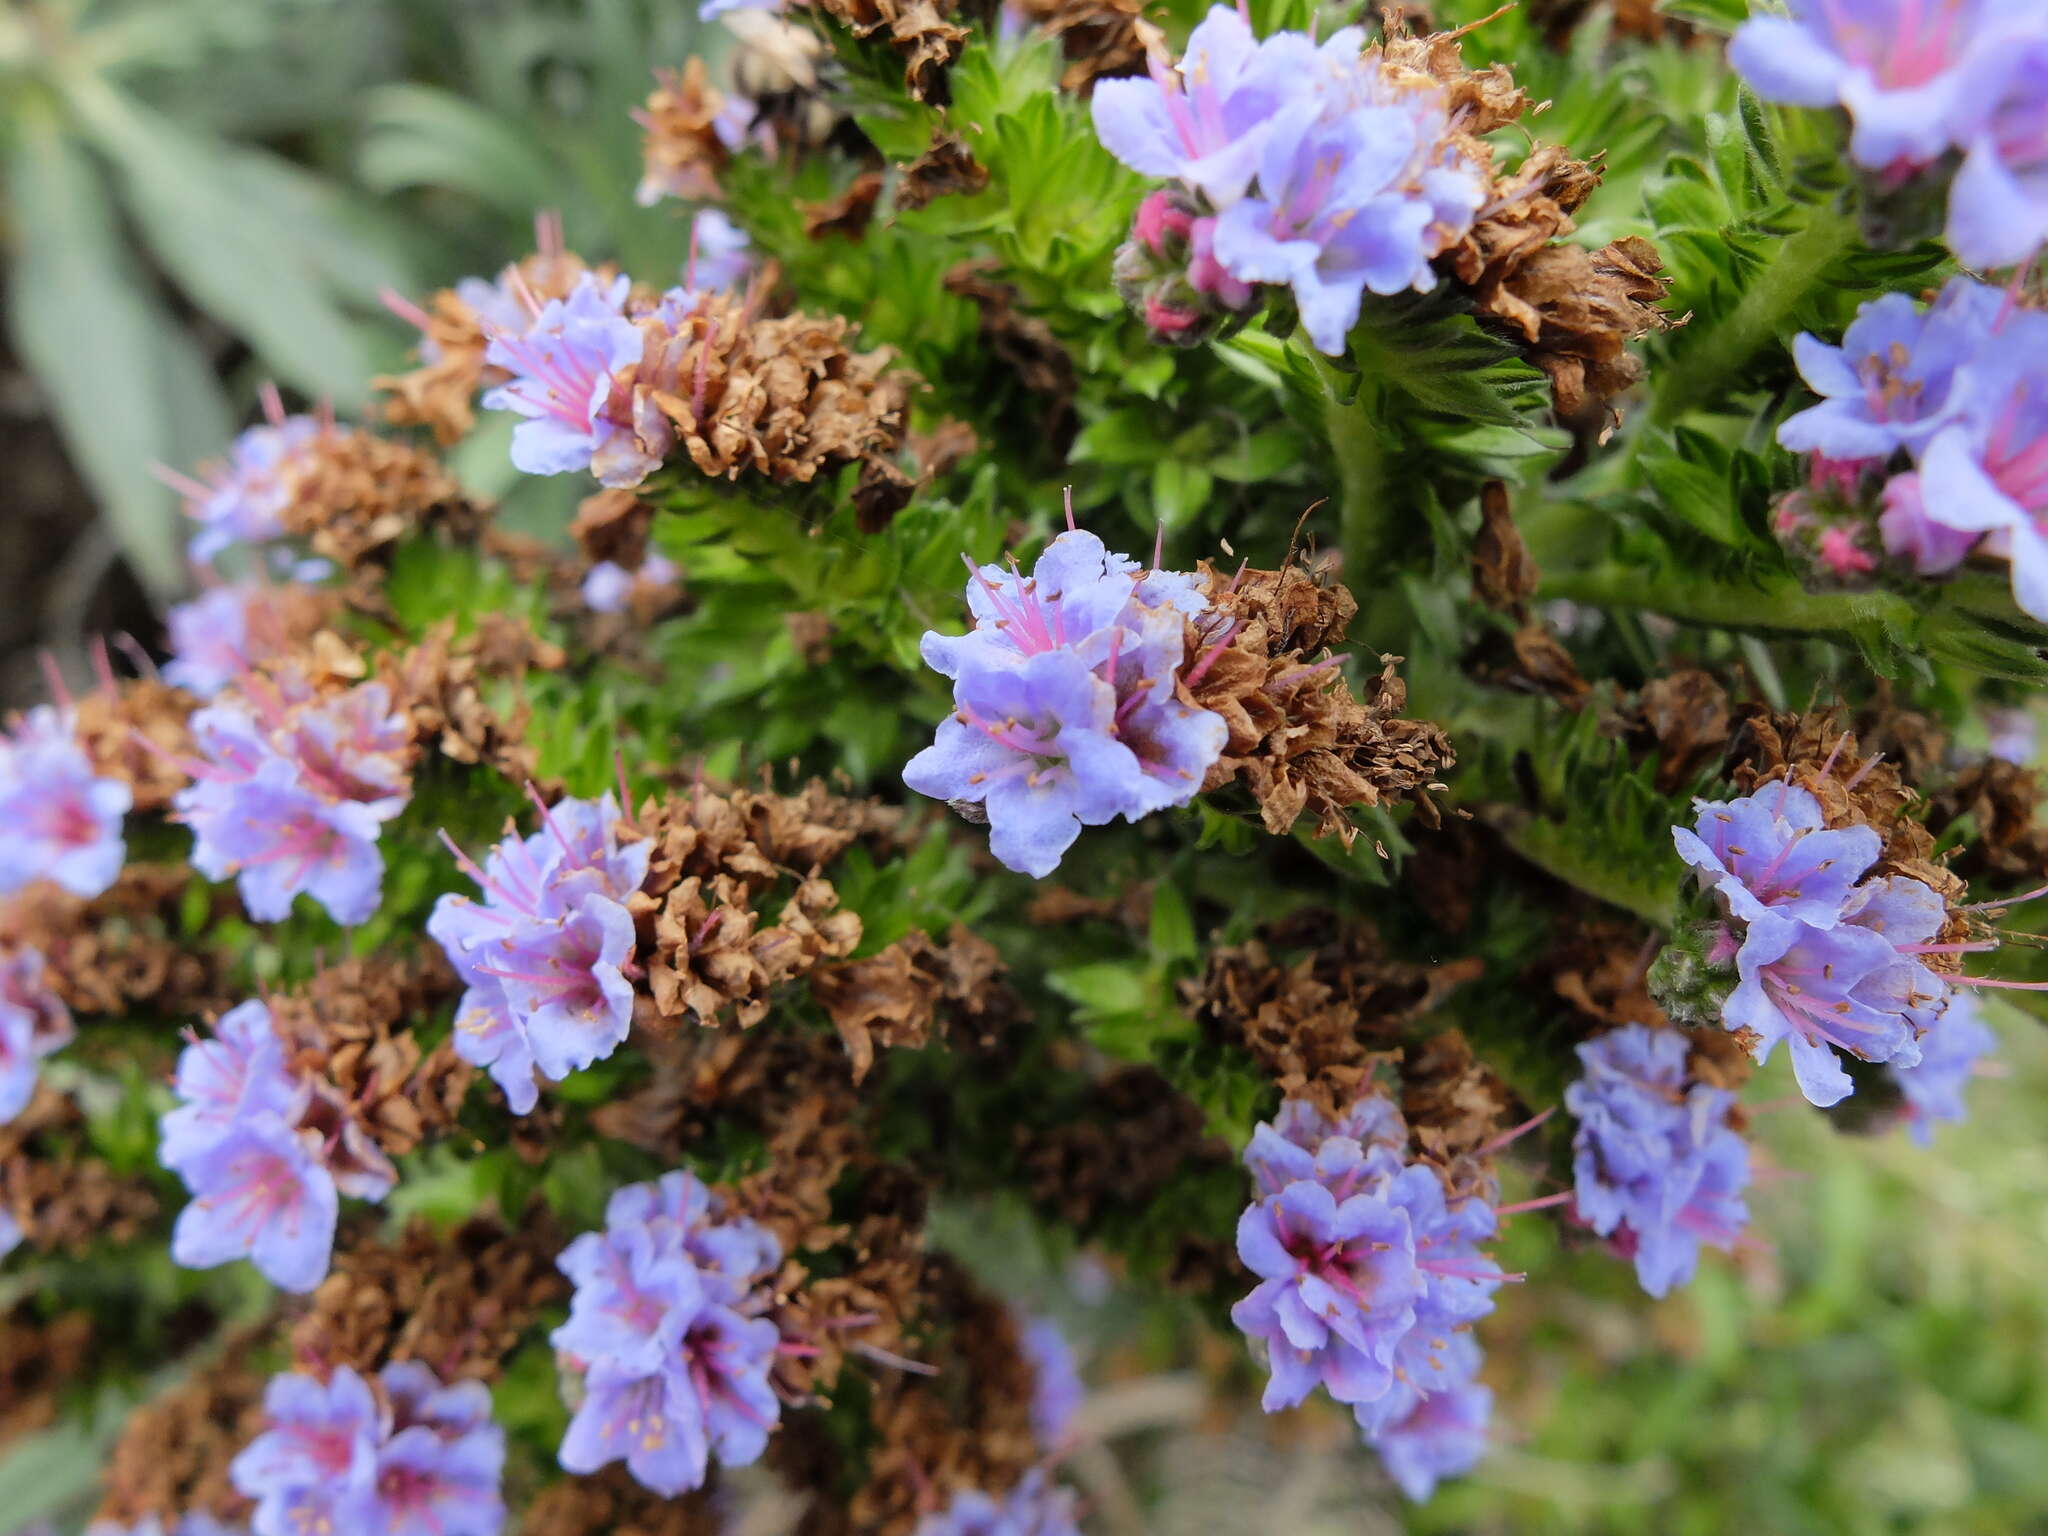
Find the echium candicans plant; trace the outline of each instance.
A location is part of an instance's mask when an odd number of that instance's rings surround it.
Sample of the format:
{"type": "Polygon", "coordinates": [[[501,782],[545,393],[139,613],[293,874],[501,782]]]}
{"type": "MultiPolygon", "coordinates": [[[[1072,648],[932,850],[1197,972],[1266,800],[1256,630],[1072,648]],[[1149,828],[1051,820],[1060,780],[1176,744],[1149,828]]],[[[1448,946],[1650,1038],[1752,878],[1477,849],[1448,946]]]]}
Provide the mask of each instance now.
{"type": "Polygon", "coordinates": [[[256,424],[183,473],[197,590],[119,665],[8,722],[0,765],[0,1233],[23,1367],[11,1427],[138,1395],[91,1475],[49,1496],[102,1532],[715,1530],[773,1516],[886,1536],[1119,1530],[1155,1495],[1151,1404],[1254,1439],[1264,1469],[1356,1456],[1381,1500],[1500,1498],[1494,1449],[1562,1436],[1553,1371],[1526,1368],[1549,1317],[1627,1318],[1686,1287],[1794,1244],[1826,1191],[1790,1178],[1803,1115],[1952,1154],[1987,1070],[2048,985],[2033,937],[2048,866],[2028,700],[2048,675],[2048,528],[2038,5],[1688,7],[1686,28],[1449,8],[1434,30],[1308,6],[862,6],[710,5],[720,61],[666,57],[641,112],[640,198],[673,235],[665,260],[627,266],[543,209],[534,250],[387,302],[415,356],[353,423],[270,391],[256,424]],[[547,536],[504,528],[454,469],[494,453],[578,503],[547,536]]]}

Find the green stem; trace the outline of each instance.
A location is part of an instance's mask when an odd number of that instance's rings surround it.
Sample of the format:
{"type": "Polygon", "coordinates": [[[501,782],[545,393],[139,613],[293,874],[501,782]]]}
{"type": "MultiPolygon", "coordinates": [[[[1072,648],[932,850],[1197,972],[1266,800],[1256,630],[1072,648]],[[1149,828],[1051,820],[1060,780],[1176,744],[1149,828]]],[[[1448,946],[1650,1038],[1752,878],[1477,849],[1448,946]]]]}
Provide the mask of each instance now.
{"type": "Polygon", "coordinates": [[[1770,587],[1734,587],[1714,584],[1704,579],[1680,581],[1650,579],[1638,570],[1610,564],[1586,570],[1546,576],[1538,593],[1541,599],[1563,598],[1586,605],[1651,610],[1685,622],[1755,631],[1789,633],[1846,632],[1874,624],[1903,628],[1917,623],[1919,615],[1904,597],[1882,592],[1809,593],[1788,582],[1770,587]]]}
{"type": "Polygon", "coordinates": [[[1339,525],[1348,570],[1371,570],[1378,563],[1388,498],[1386,486],[1386,443],[1366,407],[1369,392],[1360,376],[1343,372],[1331,359],[1299,341],[1309,358],[1323,388],[1324,425],[1339,474],[1339,525]]]}
{"type": "Polygon", "coordinates": [[[1651,419],[1660,426],[1669,426],[1688,411],[1719,397],[1759,349],[1779,340],[1793,312],[1857,239],[1854,218],[1834,204],[1808,205],[1805,224],[1777,244],[1773,256],[1729,313],[1708,327],[1674,355],[1661,374],[1651,419]]]}

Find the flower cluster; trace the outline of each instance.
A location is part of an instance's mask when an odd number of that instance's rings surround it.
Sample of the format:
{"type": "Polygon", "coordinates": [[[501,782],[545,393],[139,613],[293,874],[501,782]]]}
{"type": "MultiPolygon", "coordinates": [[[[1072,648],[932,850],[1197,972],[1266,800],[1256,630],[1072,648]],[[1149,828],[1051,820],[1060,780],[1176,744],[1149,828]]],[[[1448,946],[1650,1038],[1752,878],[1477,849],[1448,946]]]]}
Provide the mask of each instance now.
{"type": "Polygon", "coordinates": [[[1566,1089],[1564,1104],[1579,1123],[1574,1138],[1574,1216],[1633,1260],[1639,1280],[1649,1294],[1660,1297],[1693,1277],[1702,1241],[1725,1251],[1732,1248],[1749,1217],[1741,1193],[1751,1177],[1747,1144],[1729,1124],[1732,1094],[1692,1080],[1687,1039],[1680,1031],[1627,1024],[1576,1047],[1584,1074],[1566,1089]]]}
{"type": "Polygon", "coordinates": [[[172,1257],[183,1266],[202,1269],[248,1257],[271,1282],[291,1292],[309,1292],[327,1275],[342,1194],[380,1201],[396,1183],[396,1171],[332,1085],[295,1065],[265,1002],[251,1000],[221,1016],[210,1039],[192,1039],[180,1056],[174,1087],[181,1103],[162,1117],[159,1160],[182,1177],[193,1196],[172,1232],[172,1257]]]}
{"type": "Polygon", "coordinates": [[[69,1042],[75,1033],[70,1012],[45,982],[43,956],[33,948],[0,948],[0,1126],[12,1121],[28,1106],[35,1093],[40,1061],[69,1042]]]}
{"type": "Polygon", "coordinates": [[[209,700],[259,663],[282,652],[290,641],[316,627],[323,609],[320,595],[301,587],[250,581],[211,587],[192,600],[170,607],[165,619],[170,657],[162,669],[164,682],[209,700]]]}
{"type": "Polygon", "coordinates": [[[383,684],[372,681],[338,693],[317,689],[298,673],[246,674],[237,686],[191,716],[191,732],[203,756],[184,765],[194,782],[175,796],[176,813],[193,832],[192,864],[211,879],[234,878],[250,917],[266,923],[286,919],[296,896],[309,893],[340,924],[366,922],[380,902],[384,861],[377,845],[381,825],[400,814],[410,795],[410,731],[383,684]]]}
{"type": "Polygon", "coordinates": [[[1078,1510],[1074,1493],[1054,1483],[1043,1468],[1033,1468],[1000,1500],[974,1489],[958,1491],[943,1510],[925,1516],[916,1527],[913,1536],[1079,1536],[1078,1510]]]}
{"type": "Polygon", "coordinates": [[[1168,338],[1193,338],[1214,316],[1245,310],[1261,283],[1291,287],[1305,331],[1322,352],[1341,355],[1366,291],[1384,295],[1436,286],[1432,261],[1465,235],[1489,193],[1487,169],[1460,143],[1444,93],[1427,75],[1391,67],[1357,27],[1340,30],[1319,46],[1306,33],[1282,32],[1260,41],[1239,13],[1218,5],[1194,31],[1176,70],[1154,58],[1148,79],[1100,81],[1092,98],[1096,132],[1104,146],[1131,169],[1177,183],[1144,203],[1118,275],[1154,332],[1168,338]]]}
{"type": "Polygon", "coordinates": [[[483,359],[504,380],[483,396],[483,406],[524,417],[513,433],[512,462],[526,474],[547,475],[588,471],[607,487],[629,488],[642,483],[677,445],[673,409],[702,414],[709,347],[703,310],[706,295],[741,281],[749,269],[747,238],[721,214],[708,210],[693,225],[692,254],[683,283],[651,299],[636,293],[631,278],[584,272],[566,294],[542,301],[508,269],[512,293],[463,294],[480,318],[488,342],[483,359]],[[695,376],[684,371],[683,358],[695,342],[695,376]]]}
{"type": "Polygon", "coordinates": [[[1730,802],[1696,802],[1697,826],[1673,829],[1676,849],[1714,895],[1725,919],[1707,959],[1714,965],[1733,961],[1739,981],[1721,1009],[1728,1029],[1746,1032],[1754,1057],[1762,1063],[1781,1039],[1788,1042],[1798,1083],[1809,1101],[1825,1108],[1854,1091],[1836,1053],[1908,1069],[1920,1060],[1921,1042],[1949,1002],[1949,983],[1921,958],[1956,950],[1934,942],[1949,920],[1944,898],[1923,881],[1899,875],[1862,878],[1882,852],[1878,833],[1864,825],[1828,829],[1816,797],[1786,780],[1730,802]]]}
{"type": "Polygon", "coordinates": [[[73,710],[44,704],[29,712],[0,741],[0,823],[7,831],[0,843],[0,895],[11,894],[42,878],[77,896],[91,899],[111,887],[126,858],[121,825],[134,800],[128,784],[99,776],[75,737],[73,710]]]}
{"type": "Polygon", "coordinates": [[[308,1532],[386,1533],[390,1536],[499,1536],[506,1522],[500,1484],[505,1454],[504,1431],[492,1421],[490,1391],[476,1380],[446,1385],[425,1365],[409,1361],[390,1363],[371,1381],[343,1365],[327,1380],[291,1372],[273,1378],[263,1398],[268,1425],[236,1458],[230,1470],[234,1486],[254,1502],[253,1536],[304,1536],[308,1532]]]}
{"type": "Polygon", "coordinates": [[[757,1460],[781,1414],[769,1377],[781,1342],[775,1324],[760,1315],[770,1298],[765,1284],[781,1262],[780,1245],[766,1229],[745,1218],[724,1219],[723,1203],[690,1173],[678,1170],[652,1183],[620,1188],[609,1200],[604,1231],[582,1234],[561,1254],[559,1266],[575,1285],[569,1319],[551,1338],[567,1369],[580,1374],[580,1398],[560,1450],[561,1465],[572,1472],[592,1473],[621,1458],[641,1485],[671,1497],[703,1485],[711,1456],[730,1466],[757,1460]]]}
{"type": "Polygon", "coordinates": [[[529,1113],[538,1099],[534,1071],[555,1082],[610,1055],[626,1037],[632,1020],[636,937],[634,918],[624,903],[645,881],[653,844],[645,840],[619,845],[620,805],[608,794],[596,801],[564,798],[552,807],[541,806],[542,831],[522,838],[512,827],[480,866],[458,853],[461,863],[483,892],[482,902],[451,894],[440,897],[426,927],[465,983],[454,1035],[458,1055],[489,1072],[516,1113],[529,1113]]]}
{"type": "Polygon", "coordinates": [[[2037,617],[2048,616],[2048,470],[2041,445],[2048,428],[2048,313],[2014,306],[2000,290],[1960,277],[1952,280],[1925,309],[1904,295],[1887,295],[1864,305],[1837,347],[1803,334],[1794,343],[1799,371],[1823,400],[1783,422],[1778,440],[1792,450],[1813,455],[1809,487],[1779,504],[1780,535],[1813,543],[1821,565],[1839,580],[1859,577],[1888,556],[1922,576],[1943,576],[1976,552],[2008,557],[2018,604],[2037,617]]]}
{"type": "Polygon", "coordinates": [[[167,474],[166,478],[185,498],[185,513],[198,525],[187,549],[193,561],[207,563],[237,544],[264,544],[285,536],[284,514],[314,459],[311,451],[332,428],[332,424],[308,415],[287,415],[275,390],[265,390],[266,423],[245,430],[232,442],[223,461],[201,467],[199,478],[167,474]]]}
{"type": "Polygon", "coordinates": [[[1490,1310],[1504,1273],[1478,1246],[1495,1235],[1498,1223],[1489,1187],[1451,1192],[1436,1167],[1406,1161],[1407,1128],[1392,1103],[1373,1094],[1359,1101],[1334,1123],[1304,1101],[1289,1101],[1274,1123],[1259,1125],[1243,1156],[1259,1192],[1237,1226],[1237,1253],[1261,1283],[1232,1310],[1234,1323],[1264,1345],[1270,1377],[1262,1402],[1268,1413],[1297,1405],[1319,1384],[1352,1410],[1366,1439],[1410,1498],[1427,1499],[1440,1478],[1466,1472],[1482,1455],[1491,1394],[1475,1380],[1481,1354],[1468,1329],[1490,1310]]]}
{"type": "Polygon", "coordinates": [[[1808,107],[1842,106],[1853,121],[1850,158],[1877,178],[1880,189],[1893,191],[1957,153],[1962,157],[1948,190],[1946,239],[1964,263],[1984,269],[2025,262],[2048,238],[2048,100],[2040,86],[2048,65],[2048,9],[2036,0],[1952,0],[1933,6],[1907,0],[1791,0],[1789,17],[1755,16],[1740,27],[1729,48],[1730,60],[1754,90],[1767,99],[1808,107]]]}
{"type": "Polygon", "coordinates": [[[1040,878],[1053,871],[1084,826],[1104,825],[1121,815],[1130,821],[1192,799],[1226,743],[1223,717],[1183,701],[1179,695],[1186,621],[1209,607],[1190,575],[1142,568],[1091,534],[1071,528],[1048,544],[1027,578],[1015,565],[974,568],[965,595],[975,623],[964,637],[927,632],[920,647],[926,663],[954,681],[954,713],[939,725],[935,741],[906,764],[903,780],[919,794],[983,808],[991,830],[990,851],[1006,866],[1040,878]]]}

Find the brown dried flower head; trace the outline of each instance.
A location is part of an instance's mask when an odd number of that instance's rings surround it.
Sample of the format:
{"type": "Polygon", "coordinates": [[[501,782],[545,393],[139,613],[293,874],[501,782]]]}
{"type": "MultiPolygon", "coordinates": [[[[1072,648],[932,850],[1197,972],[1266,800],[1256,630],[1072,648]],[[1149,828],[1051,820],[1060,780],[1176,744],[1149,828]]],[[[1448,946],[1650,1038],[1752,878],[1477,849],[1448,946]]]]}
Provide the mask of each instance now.
{"type": "Polygon", "coordinates": [[[731,155],[716,128],[725,106],[724,94],[709,84],[703,60],[692,57],[681,70],[656,70],[657,87],[633,116],[643,129],[643,172],[635,197],[645,207],[669,196],[691,202],[716,202],[723,196],[719,178],[731,155]]]}
{"type": "Polygon", "coordinates": [[[1091,95],[1096,80],[1144,74],[1148,52],[1166,53],[1166,40],[1158,27],[1145,18],[1143,0],[1022,0],[1019,9],[1026,19],[1059,41],[1066,61],[1059,83],[1062,90],[1084,97],[1091,95]]]}
{"type": "Polygon", "coordinates": [[[863,39],[879,35],[903,60],[905,87],[914,100],[944,102],[946,73],[971,34],[969,30],[952,19],[957,9],[956,0],[812,0],[813,6],[863,39]]]}

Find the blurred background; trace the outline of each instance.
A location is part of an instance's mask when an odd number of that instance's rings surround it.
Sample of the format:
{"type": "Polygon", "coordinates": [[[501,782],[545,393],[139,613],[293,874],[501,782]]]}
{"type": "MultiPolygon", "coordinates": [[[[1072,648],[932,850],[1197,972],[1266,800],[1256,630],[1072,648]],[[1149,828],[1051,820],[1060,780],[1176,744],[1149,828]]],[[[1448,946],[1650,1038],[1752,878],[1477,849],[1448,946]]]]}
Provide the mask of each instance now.
{"type": "MultiPolygon", "coordinates": [[[[679,262],[681,205],[637,208],[638,132],[629,115],[662,67],[717,43],[682,0],[7,0],[0,7],[0,210],[5,296],[0,362],[0,702],[16,707],[39,696],[38,651],[69,657],[95,631],[153,636],[160,603],[186,586],[177,503],[149,466],[188,468],[222,448],[272,379],[293,399],[358,414],[372,374],[400,365],[412,333],[381,307],[381,289],[415,296],[529,250],[535,210],[559,209],[572,247],[653,275],[679,262]]],[[[1545,1221],[1522,1220],[1501,1255],[1541,1283],[1509,1291],[1486,1333],[1503,1423],[1522,1436],[1421,1512],[1402,1508],[1336,1414],[1233,1418],[1166,1347],[1189,1336],[1175,1319],[1139,1315],[1000,1211],[956,1211],[946,1236],[1066,1321],[1100,1387],[1088,1414],[1107,1444],[1075,1460],[1103,1532],[1538,1532],[2016,1532],[2048,1530],[2048,1153],[2038,1106],[2048,1101],[2048,1041],[2029,1019],[1992,1008],[2005,1042],[2000,1078],[1977,1085],[1974,1118],[1924,1151],[1897,1134],[1872,1143],[1796,1105],[1782,1059],[1750,1091],[1765,1174],[1755,1195],[1760,1243],[1661,1305],[1642,1297],[1627,1267],[1596,1253],[1560,1253],[1545,1221]]],[[[527,479],[515,492],[502,438],[485,429],[459,451],[457,469],[480,495],[513,495],[514,522],[563,517],[574,487],[527,479]]],[[[49,1468],[0,1450],[0,1506],[49,1468]]]]}

